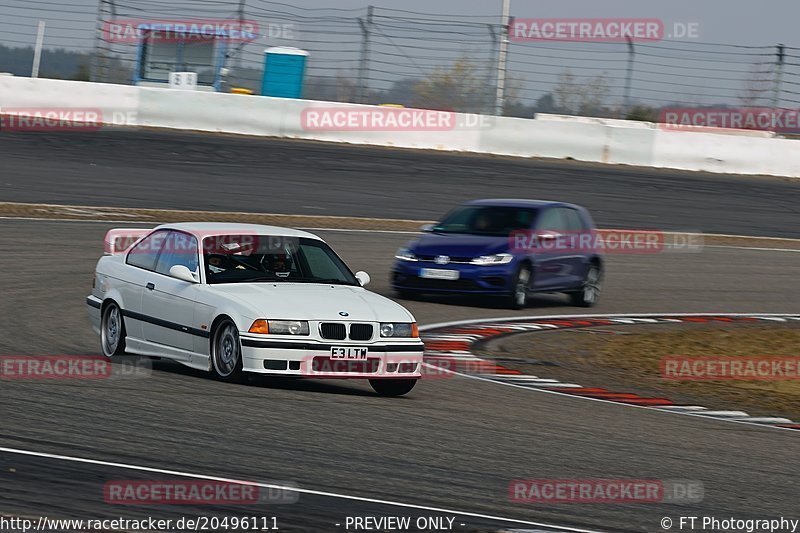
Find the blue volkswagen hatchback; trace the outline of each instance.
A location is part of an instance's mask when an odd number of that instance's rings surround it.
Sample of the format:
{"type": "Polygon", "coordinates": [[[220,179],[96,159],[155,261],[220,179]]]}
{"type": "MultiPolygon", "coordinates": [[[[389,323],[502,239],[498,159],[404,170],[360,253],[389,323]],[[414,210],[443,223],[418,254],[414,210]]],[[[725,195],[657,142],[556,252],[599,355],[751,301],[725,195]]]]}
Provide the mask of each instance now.
{"type": "Polygon", "coordinates": [[[437,224],[423,226],[424,235],[398,250],[391,276],[392,287],[401,298],[412,298],[422,293],[442,293],[498,296],[505,299],[509,307],[519,309],[525,306],[528,295],[534,292],[563,292],[569,295],[574,306],[590,307],[597,302],[603,270],[603,259],[597,248],[591,246],[591,237],[597,233],[593,220],[584,208],[567,203],[531,200],[491,199],[471,201],[450,211],[437,224]]]}

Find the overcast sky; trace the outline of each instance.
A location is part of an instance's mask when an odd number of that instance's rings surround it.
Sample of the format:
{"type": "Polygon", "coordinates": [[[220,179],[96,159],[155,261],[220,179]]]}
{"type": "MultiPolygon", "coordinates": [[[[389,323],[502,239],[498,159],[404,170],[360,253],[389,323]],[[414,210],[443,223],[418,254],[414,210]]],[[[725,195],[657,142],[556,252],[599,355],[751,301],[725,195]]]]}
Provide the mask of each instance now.
{"type": "MultiPolygon", "coordinates": [[[[521,18],[556,17],[582,18],[586,17],[599,18],[624,17],[660,18],[666,21],[695,21],[700,23],[702,40],[708,42],[761,45],[782,42],[788,45],[800,47],[800,33],[797,28],[800,17],[800,0],[559,0],[511,0],[512,15],[521,18]]],[[[327,7],[358,8],[368,4],[390,8],[445,14],[449,13],[500,16],[502,1],[498,0],[326,0],[296,0],[285,2],[293,5],[312,8],[327,7]]]]}
{"type": "MultiPolygon", "coordinates": [[[[667,22],[696,22],[700,24],[702,41],[709,42],[754,45],[775,44],[779,42],[800,47],[800,33],[797,29],[800,18],[800,1],[795,0],[575,0],[511,0],[512,14],[520,18],[551,17],[587,17],[660,18],[667,22]]],[[[362,8],[369,4],[381,7],[440,14],[481,15],[500,15],[502,0],[284,0],[284,3],[303,8],[362,8]]],[[[57,0],[40,3],[36,0],[5,0],[0,8],[0,41],[21,42],[23,36],[11,33],[22,20],[16,16],[36,14],[58,21],[82,18],[96,11],[98,0],[71,0],[60,2],[64,8],[59,8],[57,0]]],[[[169,0],[160,0],[151,4],[169,6],[169,0]]],[[[75,24],[82,33],[86,24],[75,24]]],[[[115,0],[121,5],[126,0],[115,0]]]]}

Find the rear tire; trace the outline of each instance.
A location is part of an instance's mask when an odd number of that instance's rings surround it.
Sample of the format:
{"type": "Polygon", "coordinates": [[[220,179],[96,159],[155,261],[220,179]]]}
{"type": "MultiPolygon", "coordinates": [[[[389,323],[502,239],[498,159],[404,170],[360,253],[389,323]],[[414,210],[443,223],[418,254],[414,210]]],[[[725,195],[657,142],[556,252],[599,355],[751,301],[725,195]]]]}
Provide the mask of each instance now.
{"type": "Polygon", "coordinates": [[[238,382],[242,377],[242,371],[243,365],[241,344],[237,327],[231,320],[225,319],[214,329],[211,346],[212,372],[217,379],[227,382],[238,382]]]}
{"type": "Polygon", "coordinates": [[[111,357],[125,354],[125,339],[126,335],[123,316],[120,308],[115,302],[111,301],[103,308],[101,323],[101,349],[105,357],[111,357]]]}
{"type": "Polygon", "coordinates": [[[589,267],[584,281],[580,291],[570,293],[571,302],[574,306],[585,307],[590,307],[594,306],[599,298],[601,287],[602,272],[599,265],[593,263],[589,267]]]}
{"type": "Polygon", "coordinates": [[[417,383],[418,379],[371,379],[369,382],[375,392],[381,396],[388,397],[395,397],[404,395],[410,392],[417,383]]]}

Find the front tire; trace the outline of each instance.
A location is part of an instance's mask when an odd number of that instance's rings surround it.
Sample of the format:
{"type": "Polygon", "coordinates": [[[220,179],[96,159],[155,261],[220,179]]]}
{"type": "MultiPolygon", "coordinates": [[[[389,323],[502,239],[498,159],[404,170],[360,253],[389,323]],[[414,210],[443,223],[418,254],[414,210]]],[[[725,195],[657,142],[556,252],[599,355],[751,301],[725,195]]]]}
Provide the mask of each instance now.
{"type": "Polygon", "coordinates": [[[231,320],[227,319],[220,323],[214,331],[212,338],[211,350],[212,364],[212,372],[217,379],[227,382],[235,382],[241,379],[243,365],[241,344],[237,327],[231,320]]]}
{"type": "Polygon", "coordinates": [[[388,397],[395,397],[404,395],[410,392],[415,386],[418,379],[371,379],[369,382],[375,392],[381,396],[388,397]]]}
{"type": "Polygon", "coordinates": [[[113,301],[104,306],[101,322],[101,348],[104,356],[111,357],[125,354],[125,339],[126,335],[125,330],[124,321],[121,310],[117,304],[113,301]]]}
{"type": "Polygon", "coordinates": [[[527,304],[528,292],[531,282],[531,269],[526,265],[522,265],[517,272],[513,282],[512,291],[508,299],[508,304],[511,309],[519,310],[524,308],[527,304]]]}
{"type": "Polygon", "coordinates": [[[593,263],[589,267],[584,281],[581,290],[576,292],[570,293],[570,297],[573,305],[581,307],[591,307],[596,304],[599,298],[601,287],[601,282],[602,274],[599,265],[593,263]]]}

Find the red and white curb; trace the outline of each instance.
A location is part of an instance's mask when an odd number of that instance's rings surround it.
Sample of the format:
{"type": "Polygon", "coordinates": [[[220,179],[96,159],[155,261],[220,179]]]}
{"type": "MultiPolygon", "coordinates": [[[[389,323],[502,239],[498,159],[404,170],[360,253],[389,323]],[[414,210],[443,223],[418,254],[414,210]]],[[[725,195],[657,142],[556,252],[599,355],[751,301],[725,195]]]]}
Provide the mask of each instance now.
{"type": "Polygon", "coordinates": [[[781,417],[756,417],[740,410],[713,410],[702,406],[676,404],[667,398],[642,396],[635,393],[611,391],[600,387],[587,387],[574,383],[564,383],[554,379],[530,375],[475,356],[471,350],[476,343],[503,336],[529,332],[620,325],[635,325],[673,323],[687,324],[720,322],[729,323],[783,322],[800,321],[800,315],[788,314],[714,314],[684,313],[680,314],[581,315],[565,315],[499,318],[461,321],[424,326],[420,328],[425,344],[425,362],[436,369],[538,390],[661,410],[725,420],[800,430],[800,423],[781,417]]]}

